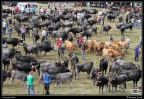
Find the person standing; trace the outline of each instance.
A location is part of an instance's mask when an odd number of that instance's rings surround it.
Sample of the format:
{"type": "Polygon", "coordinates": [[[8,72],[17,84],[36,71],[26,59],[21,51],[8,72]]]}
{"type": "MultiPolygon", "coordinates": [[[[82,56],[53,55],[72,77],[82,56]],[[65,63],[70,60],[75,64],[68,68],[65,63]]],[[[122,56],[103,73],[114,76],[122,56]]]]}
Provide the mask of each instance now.
{"type": "Polygon", "coordinates": [[[80,23],[80,17],[81,15],[79,11],[77,14],[77,19],[80,23]]]}
{"type": "Polygon", "coordinates": [[[83,38],[83,42],[84,44],[87,40],[87,38],[85,34],[83,38]]]}
{"type": "Polygon", "coordinates": [[[34,83],[35,77],[31,74],[34,72],[30,71],[28,76],[27,77],[27,94],[30,95],[30,89],[31,89],[33,96],[35,94],[34,87],[34,83]]]}
{"type": "Polygon", "coordinates": [[[109,41],[113,41],[113,39],[112,35],[110,35],[109,40],[109,41]]]}
{"type": "Polygon", "coordinates": [[[137,61],[138,61],[139,55],[139,47],[140,49],[139,45],[137,45],[134,50],[135,55],[134,60],[137,61]]]}
{"type": "Polygon", "coordinates": [[[130,40],[128,35],[126,41],[128,45],[130,44],[130,40]]]}
{"type": "Polygon", "coordinates": [[[13,30],[11,26],[9,26],[8,30],[8,34],[11,39],[11,35],[13,30]]]}
{"type": "Polygon", "coordinates": [[[82,12],[81,16],[81,20],[84,25],[84,12],[82,12]]]}
{"type": "Polygon", "coordinates": [[[80,49],[81,45],[83,42],[82,36],[80,36],[79,39],[79,47],[80,49]]]}
{"type": "Polygon", "coordinates": [[[2,23],[2,31],[4,35],[5,36],[7,24],[5,19],[2,23]]]}
{"type": "Polygon", "coordinates": [[[42,38],[41,43],[45,40],[46,34],[46,32],[44,28],[43,29],[42,34],[42,38]]]}
{"type": "Polygon", "coordinates": [[[59,49],[62,44],[62,38],[59,37],[56,43],[57,47],[57,52],[59,52],[59,49]]]}
{"type": "Polygon", "coordinates": [[[43,78],[45,93],[46,91],[45,95],[50,95],[49,89],[50,85],[50,77],[51,77],[49,73],[48,72],[47,70],[46,72],[42,74],[42,78],[43,78]]]}
{"type": "Polygon", "coordinates": [[[26,30],[23,26],[21,29],[22,37],[22,38],[25,42],[25,38],[26,30]]]}
{"type": "Polygon", "coordinates": [[[85,48],[84,43],[82,43],[81,46],[81,54],[82,60],[85,60],[85,54],[84,56],[85,48]]]}

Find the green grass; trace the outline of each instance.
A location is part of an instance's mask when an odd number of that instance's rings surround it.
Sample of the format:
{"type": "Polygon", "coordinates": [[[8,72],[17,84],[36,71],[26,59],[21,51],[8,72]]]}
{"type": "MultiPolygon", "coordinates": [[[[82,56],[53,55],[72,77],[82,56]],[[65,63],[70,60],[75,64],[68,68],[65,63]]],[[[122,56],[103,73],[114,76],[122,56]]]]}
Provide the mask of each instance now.
{"type": "MultiPolygon", "coordinates": [[[[70,82],[66,81],[63,83],[63,87],[61,90],[59,83],[55,89],[54,87],[54,83],[51,83],[50,88],[50,93],[54,95],[79,95],[83,94],[96,95],[103,95],[97,91],[99,91],[99,88],[94,87],[91,79],[87,78],[87,74],[80,71],[79,80],[77,80],[73,79],[73,85],[71,90],[69,87],[69,83],[70,82]]],[[[127,53],[125,53],[125,56],[123,60],[132,62],[135,64],[140,64],[138,65],[142,66],[142,61],[140,58],[138,62],[135,62],[134,59],[134,48],[139,41],[139,36],[141,35],[142,31],[143,30],[139,29],[134,28],[131,34],[128,31],[130,30],[126,30],[127,32],[123,34],[126,36],[124,37],[129,36],[130,40],[130,48],[129,48],[127,53]]],[[[120,31],[116,29],[116,22],[118,22],[118,19],[116,19],[115,22],[110,22],[106,20],[105,23],[105,24],[113,26],[111,27],[113,28],[109,31],[108,35],[104,33],[102,34],[100,34],[100,29],[101,25],[96,25],[98,28],[98,35],[93,35],[93,37],[91,39],[99,41],[107,41],[109,37],[109,35],[112,35],[114,39],[114,41],[120,41],[121,36],[120,31]]],[[[4,83],[4,88],[3,86],[2,91],[3,95],[22,95],[27,93],[27,88],[20,85],[21,81],[16,79],[14,85],[11,86],[10,84],[10,80],[8,78],[4,83]]],[[[99,67],[99,59],[103,58],[100,52],[96,57],[94,54],[87,52],[85,52],[85,54],[86,60],[81,60],[81,55],[80,50],[75,50],[76,56],[77,54],[81,62],[86,62],[90,61],[94,62],[94,67],[100,68],[99,67]]],[[[106,91],[106,88],[104,88],[104,95],[125,95],[132,94],[132,82],[127,82],[127,88],[123,94],[122,89],[118,88],[116,94],[115,92],[113,93],[110,91],[106,91]]],[[[44,59],[48,61],[57,61],[58,59],[57,53],[56,49],[56,43],[52,41],[52,45],[54,45],[55,47],[54,51],[48,52],[47,55],[44,56],[40,56],[40,55],[36,58],[40,59],[44,59]]],[[[38,78],[39,78],[34,72],[35,79],[36,79],[34,83],[35,89],[35,93],[38,95],[42,95],[43,93],[43,84],[38,82],[38,78]]],[[[30,37],[26,37],[26,44],[28,41],[31,45],[32,43],[32,38],[30,37]]],[[[47,8],[47,4],[39,4],[38,7],[38,9],[41,5],[43,8],[47,8]]],[[[20,38],[22,37],[18,37],[16,32],[14,30],[12,36],[12,37],[16,37],[20,38]]],[[[142,86],[142,81],[141,79],[138,83],[138,86],[142,86]]],[[[25,54],[23,49],[23,47],[21,51],[22,53],[23,56],[25,54]]],[[[16,48],[17,49],[18,49],[23,46],[18,45],[16,48]]],[[[67,59],[69,58],[65,54],[64,58],[67,59]]],[[[41,42],[41,37],[40,40],[37,42],[41,42]]],[[[34,57],[36,56],[32,55],[30,55],[34,57]]],[[[4,5],[3,8],[6,8],[4,5]]],[[[11,47],[11,45],[8,46],[11,47]]],[[[69,66],[70,68],[70,63],[69,66]]],[[[11,69],[11,64],[10,67],[11,69]]],[[[93,8],[95,8],[94,6],[93,8]]],[[[96,9],[98,9],[97,7],[96,9]]],[[[75,27],[77,27],[76,25],[75,27]]],[[[40,33],[41,35],[41,32],[40,33]]],[[[7,33],[6,34],[7,36],[7,33]]],[[[3,66],[2,67],[3,69],[3,66]]]]}

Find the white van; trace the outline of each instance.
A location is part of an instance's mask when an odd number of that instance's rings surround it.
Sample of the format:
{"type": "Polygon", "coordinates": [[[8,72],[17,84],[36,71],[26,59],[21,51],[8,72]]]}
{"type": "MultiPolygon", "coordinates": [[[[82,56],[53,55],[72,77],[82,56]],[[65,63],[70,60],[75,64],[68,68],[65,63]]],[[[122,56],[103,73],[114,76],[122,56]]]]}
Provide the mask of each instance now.
{"type": "Polygon", "coordinates": [[[38,3],[36,2],[19,2],[17,5],[19,9],[23,12],[23,10],[25,10],[27,8],[34,6],[37,8],[38,7],[38,3]]]}

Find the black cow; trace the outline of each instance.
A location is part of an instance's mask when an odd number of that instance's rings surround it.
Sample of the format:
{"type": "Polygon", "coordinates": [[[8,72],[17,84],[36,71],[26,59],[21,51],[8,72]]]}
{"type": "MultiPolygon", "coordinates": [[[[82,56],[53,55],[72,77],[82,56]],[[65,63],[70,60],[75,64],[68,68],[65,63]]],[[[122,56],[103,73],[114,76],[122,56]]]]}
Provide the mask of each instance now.
{"type": "Polygon", "coordinates": [[[85,13],[87,14],[84,14],[84,18],[88,20],[88,19],[92,17],[89,13],[85,13]]]}
{"type": "Polygon", "coordinates": [[[117,65],[121,67],[121,69],[130,70],[138,69],[139,67],[134,64],[134,63],[126,61],[120,60],[122,59],[118,59],[113,63],[116,63],[112,65],[117,65]]]}
{"type": "Polygon", "coordinates": [[[123,22],[119,22],[117,23],[116,24],[116,28],[119,29],[120,29],[121,26],[125,24],[123,22]]]}
{"type": "Polygon", "coordinates": [[[16,52],[17,51],[13,48],[2,48],[2,55],[7,56],[10,58],[14,58],[14,56],[16,52]]]}
{"type": "Polygon", "coordinates": [[[123,16],[119,16],[119,22],[123,22],[123,16]]]}
{"type": "Polygon", "coordinates": [[[34,27],[32,35],[33,39],[33,44],[37,44],[38,39],[39,41],[40,36],[37,29],[35,28],[34,27]]]}
{"type": "Polygon", "coordinates": [[[51,24],[51,20],[47,21],[41,22],[39,24],[39,29],[41,29],[43,27],[47,27],[48,28],[51,24]]]}
{"type": "Polygon", "coordinates": [[[10,63],[10,58],[7,56],[3,55],[2,58],[3,63],[4,67],[4,71],[6,68],[7,65],[7,70],[8,72],[8,68],[10,63]]]}
{"type": "Polygon", "coordinates": [[[10,80],[10,85],[14,85],[14,79],[19,79],[23,82],[20,84],[25,86],[25,82],[27,79],[28,73],[23,72],[15,70],[12,70],[12,75],[11,73],[12,76],[10,80]]]}
{"type": "Polygon", "coordinates": [[[88,62],[84,63],[76,63],[75,66],[75,80],[77,76],[77,79],[79,79],[79,75],[80,71],[83,72],[87,72],[87,77],[89,78],[90,77],[90,73],[93,67],[93,62],[88,62]]]}
{"type": "Polygon", "coordinates": [[[23,40],[22,39],[14,38],[4,37],[3,39],[3,43],[12,44],[13,48],[15,47],[13,46],[17,46],[18,43],[23,43],[23,40]]]}
{"type": "Polygon", "coordinates": [[[123,35],[125,30],[125,26],[121,26],[119,29],[121,30],[121,35],[123,35]]]}
{"type": "Polygon", "coordinates": [[[30,56],[30,52],[31,53],[33,54],[34,52],[37,57],[38,51],[38,46],[36,45],[32,45],[24,43],[23,42],[23,46],[25,53],[26,56],[28,52],[30,56]]]}
{"type": "Polygon", "coordinates": [[[83,28],[71,28],[70,31],[71,32],[73,33],[76,38],[76,34],[82,32],[83,30],[83,28]]]}
{"type": "Polygon", "coordinates": [[[95,67],[93,67],[92,70],[91,74],[92,72],[91,77],[91,79],[95,80],[95,78],[96,80],[98,76],[99,78],[101,71],[100,73],[100,69],[95,67]]]}
{"type": "Polygon", "coordinates": [[[67,59],[62,62],[61,63],[61,67],[64,68],[68,68],[68,66],[69,60],[67,59]]]}
{"type": "Polygon", "coordinates": [[[71,19],[70,18],[70,16],[66,15],[60,15],[60,17],[63,21],[71,19]]]}
{"type": "Polygon", "coordinates": [[[125,88],[126,90],[126,87],[127,75],[123,74],[124,75],[115,76],[110,79],[110,83],[112,84],[112,93],[113,91],[113,87],[115,87],[115,92],[117,90],[117,86],[122,84],[123,86],[123,93],[125,88]]]}
{"type": "Polygon", "coordinates": [[[3,9],[2,12],[3,13],[11,14],[12,17],[12,13],[13,11],[9,9],[3,9]]]}
{"type": "Polygon", "coordinates": [[[29,20],[29,16],[23,15],[16,16],[15,14],[15,17],[20,24],[22,23],[20,22],[28,22],[29,20]]]}
{"type": "Polygon", "coordinates": [[[61,21],[60,18],[60,16],[56,17],[52,17],[52,22],[55,22],[55,25],[56,23],[61,21]]]}
{"type": "Polygon", "coordinates": [[[58,31],[60,29],[61,25],[61,23],[58,23],[53,26],[49,26],[48,28],[48,31],[55,31],[53,30],[58,31]]]}
{"type": "Polygon", "coordinates": [[[36,62],[38,61],[34,58],[30,56],[22,56],[20,51],[18,50],[17,49],[15,56],[15,57],[17,61],[30,63],[32,62],[36,62]]]}
{"type": "Polygon", "coordinates": [[[45,51],[45,56],[46,54],[46,53],[52,50],[54,50],[54,46],[51,46],[51,42],[49,41],[45,41],[45,42],[37,44],[38,48],[40,52],[40,56],[41,55],[41,51],[45,51]]]}
{"type": "Polygon", "coordinates": [[[138,70],[140,69],[136,70],[121,70],[119,73],[119,75],[126,74],[127,76],[127,81],[133,81],[133,87],[137,87],[137,83],[140,79],[142,76],[142,70],[138,70]]]}
{"type": "Polygon", "coordinates": [[[117,17],[113,14],[111,14],[107,16],[107,18],[111,23],[111,20],[114,20],[115,22],[115,17],[117,17]]]}
{"type": "Polygon", "coordinates": [[[57,84],[60,83],[62,89],[62,82],[66,80],[68,80],[70,83],[70,89],[72,87],[73,73],[71,72],[68,72],[64,73],[60,73],[51,75],[51,80],[54,80],[55,82],[55,88],[57,84]]]}
{"type": "Polygon", "coordinates": [[[42,20],[42,21],[46,20],[50,18],[48,15],[44,14],[40,14],[40,16],[42,20]]]}
{"type": "Polygon", "coordinates": [[[65,22],[61,24],[62,28],[62,29],[66,27],[68,27],[72,28],[73,24],[73,22],[71,21],[69,22],[65,22]]]}
{"type": "Polygon", "coordinates": [[[102,73],[102,75],[106,74],[108,66],[108,60],[106,58],[102,58],[100,61],[99,65],[100,69],[100,70],[102,73]]]}
{"type": "Polygon", "coordinates": [[[49,62],[43,61],[45,62],[41,62],[40,65],[41,68],[46,67],[61,67],[61,62],[57,61],[58,62],[49,62]]]}
{"type": "Polygon", "coordinates": [[[72,53],[68,55],[70,59],[71,63],[71,68],[73,68],[73,72],[75,68],[74,68],[76,63],[80,62],[79,61],[78,56],[77,56],[73,53],[72,53]]]}
{"type": "Polygon", "coordinates": [[[114,73],[118,74],[119,73],[121,69],[120,66],[116,65],[115,64],[114,62],[110,63],[109,72],[110,73],[114,73]]]}
{"type": "Polygon", "coordinates": [[[6,13],[2,13],[2,18],[5,18],[5,20],[8,16],[8,14],[6,13]]]}
{"type": "Polygon", "coordinates": [[[111,26],[109,25],[103,25],[101,29],[100,34],[104,31],[107,32],[108,35],[108,32],[111,28],[111,26]]]}
{"type": "Polygon", "coordinates": [[[82,32],[79,33],[83,36],[86,36],[87,38],[91,38],[93,32],[92,29],[86,29],[88,30],[85,30],[82,32]]]}
{"type": "Polygon", "coordinates": [[[95,86],[99,86],[99,94],[101,89],[102,89],[102,94],[103,94],[103,89],[105,84],[108,90],[108,87],[109,87],[109,91],[110,91],[110,85],[109,85],[110,77],[108,75],[105,75],[105,76],[101,76],[97,78],[97,80],[94,81],[94,84],[95,86]],[[108,85],[109,85],[109,86],[108,85]]]}
{"type": "Polygon", "coordinates": [[[125,29],[130,29],[131,34],[132,32],[133,24],[131,23],[127,24],[124,24],[125,29]]]}
{"type": "Polygon", "coordinates": [[[87,22],[89,26],[90,24],[91,28],[93,25],[97,23],[97,20],[89,20],[87,22]]]}
{"type": "Polygon", "coordinates": [[[11,72],[9,71],[2,70],[2,74],[1,72],[2,78],[2,87],[4,82],[4,80],[5,82],[7,77],[11,78],[11,72]]]}
{"type": "Polygon", "coordinates": [[[36,71],[35,66],[32,65],[26,62],[22,62],[14,60],[12,60],[12,70],[15,70],[13,69],[20,71],[24,71],[25,73],[29,73],[31,71],[36,71]]]}

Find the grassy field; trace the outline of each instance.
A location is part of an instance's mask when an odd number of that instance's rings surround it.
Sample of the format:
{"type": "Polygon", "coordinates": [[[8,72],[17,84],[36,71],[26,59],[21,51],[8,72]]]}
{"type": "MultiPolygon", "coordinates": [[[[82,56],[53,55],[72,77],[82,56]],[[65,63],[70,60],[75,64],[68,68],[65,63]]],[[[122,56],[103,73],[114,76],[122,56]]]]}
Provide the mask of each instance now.
{"type": "MultiPolygon", "coordinates": [[[[91,95],[103,95],[97,91],[99,91],[99,88],[94,87],[91,79],[87,78],[87,74],[80,71],[79,80],[77,80],[73,79],[73,85],[71,90],[69,87],[69,82],[65,81],[63,84],[63,88],[61,90],[59,83],[55,89],[54,84],[55,83],[51,83],[50,88],[50,93],[53,95],[84,95],[82,94],[91,95]]],[[[135,46],[139,43],[139,38],[143,30],[134,28],[131,34],[130,32],[129,34],[129,30],[126,30],[126,34],[125,32],[124,35],[125,37],[129,36],[130,40],[130,46],[127,53],[125,53],[125,58],[124,56],[123,60],[132,62],[135,64],[140,64],[138,65],[142,66],[142,58],[137,62],[134,61],[134,50],[135,46]]],[[[109,37],[109,35],[112,35],[114,39],[114,41],[120,41],[121,37],[120,31],[117,29],[116,28],[116,22],[118,22],[118,18],[114,21],[110,22],[106,19],[105,24],[113,26],[111,27],[113,28],[109,31],[108,35],[104,33],[102,34],[100,34],[100,29],[101,25],[96,25],[98,28],[98,35],[93,35],[91,39],[99,41],[107,41],[109,37]]],[[[27,88],[23,86],[20,85],[21,81],[16,79],[15,80],[14,85],[11,86],[10,84],[10,80],[8,78],[4,83],[4,85],[2,89],[2,94],[5,95],[22,95],[27,94],[27,88]]],[[[90,61],[94,62],[94,67],[100,68],[99,67],[99,59],[103,58],[102,57],[101,53],[96,56],[94,54],[87,52],[85,52],[85,56],[86,60],[81,60],[81,54],[80,50],[76,50],[75,52],[79,57],[80,62],[86,62],[90,61]]],[[[104,95],[128,95],[132,94],[132,82],[127,82],[127,88],[124,93],[123,93],[122,89],[118,88],[117,90],[117,94],[116,92],[112,93],[111,91],[106,91],[106,88],[104,88],[104,95]]],[[[56,43],[52,41],[52,45],[54,45],[55,47],[54,51],[52,51],[43,56],[38,55],[38,59],[44,59],[48,61],[57,61],[58,59],[56,45],[56,43]]],[[[43,95],[43,84],[38,82],[38,78],[40,78],[34,73],[32,74],[35,76],[35,80],[34,84],[35,90],[36,95],[43,95]]],[[[26,37],[26,41],[24,42],[32,44],[32,38],[30,37],[26,37]]],[[[39,3],[38,8],[41,6],[45,8],[47,8],[47,4],[40,4],[39,3]]],[[[16,37],[20,38],[22,37],[18,37],[16,32],[14,30],[12,36],[12,37],[16,37]]],[[[141,79],[138,83],[138,86],[142,86],[142,81],[141,79]]],[[[23,46],[18,45],[17,47],[16,45],[16,49],[18,49],[23,46]]],[[[21,51],[22,53],[23,56],[25,54],[23,49],[23,47],[21,51]]],[[[63,58],[68,59],[68,57],[66,54],[63,58]]],[[[41,42],[41,37],[39,41],[38,39],[38,42],[41,42]]],[[[7,8],[8,7],[3,6],[3,8],[7,8]]],[[[73,27],[77,27],[77,25],[76,25],[73,27]]],[[[36,56],[32,55],[30,55],[34,57],[36,56]]],[[[5,34],[8,36],[8,33],[5,34]]],[[[8,46],[11,47],[11,45],[8,46]]],[[[40,34],[41,36],[41,31],[40,34]]],[[[69,66],[70,68],[70,63],[69,66]]],[[[11,64],[10,67],[11,69],[11,64]]],[[[97,7],[96,9],[98,9],[97,7]]],[[[76,41],[75,39],[74,41],[76,41]]],[[[2,67],[3,69],[3,66],[2,67]]]]}

